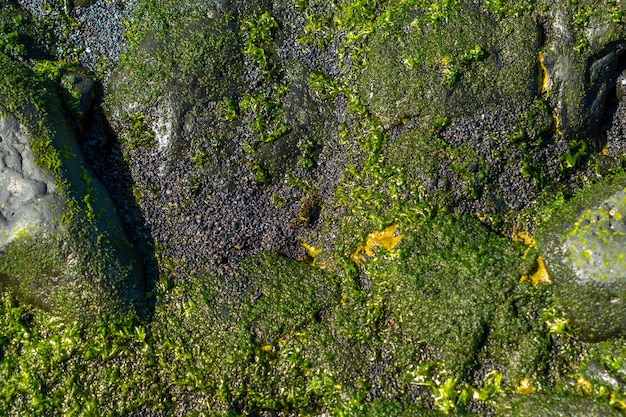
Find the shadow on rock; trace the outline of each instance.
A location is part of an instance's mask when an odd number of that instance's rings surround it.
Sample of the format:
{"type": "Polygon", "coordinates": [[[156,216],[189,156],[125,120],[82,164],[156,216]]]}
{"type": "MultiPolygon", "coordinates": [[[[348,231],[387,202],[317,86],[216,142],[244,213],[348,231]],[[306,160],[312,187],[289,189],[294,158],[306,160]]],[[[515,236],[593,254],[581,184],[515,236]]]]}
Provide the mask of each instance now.
{"type": "Polygon", "coordinates": [[[69,125],[75,121],[66,117],[67,108],[55,93],[56,85],[40,78],[25,65],[1,55],[2,89],[0,128],[0,229],[0,275],[2,282],[27,301],[61,316],[86,322],[98,317],[123,318],[146,310],[144,272],[139,255],[128,237],[107,189],[95,176],[83,157],[74,131],[69,125]],[[22,91],[37,91],[30,97],[22,91]]]}
{"type": "Polygon", "coordinates": [[[92,108],[87,111],[84,118],[82,131],[78,135],[80,144],[86,160],[107,189],[123,224],[126,234],[138,252],[142,261],[143,271],[143,290],[146,297],[138,307],[138,312],[143,319],[149,319],[152,315],[154,309],[155,299],[151,296],[159,275],[158,265],[155,256],[155,243],[151,236],[151,231],[138,204],[133,190],[135,186],[134,181],[128,166],[124,160],[121,147],[102,109],[103,86],[97,83],[94,87],[95,100],[92,108]]]}

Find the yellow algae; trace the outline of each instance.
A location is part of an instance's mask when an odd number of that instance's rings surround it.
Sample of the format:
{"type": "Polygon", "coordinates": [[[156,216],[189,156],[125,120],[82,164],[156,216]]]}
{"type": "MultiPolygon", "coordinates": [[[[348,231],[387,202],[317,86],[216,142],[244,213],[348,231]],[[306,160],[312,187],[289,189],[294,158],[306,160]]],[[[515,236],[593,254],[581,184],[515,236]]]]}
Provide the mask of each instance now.
{"type": "Polygon", "coordinates": [[[523,281],[529,280],[533,286],[537,286],[539,283],[543,283],[552,284],[552,282],[549,276],[547,269],[543,260],[540,256],[537,259],[537,268],[535,272],[531,275],[523,275],[520,280],[520,282],[525,282],[523,281]]]}
{"type": "Polygon", "coordinates": [[[560,119],[556,111],[556,109],[553,113],[553,118],[555,123],[555,127],[556,133],[562,136],[563,134],[563,132],[560,127],[560,119]]]}
{"type": "Polygon", "coordinates": [[[577,389],[581,390],[582,391],[587,394],[591,394],[592,390],[592,386],[591,382],[586,379],[582,376],[580,376],[577,381],[576,384],[577,389]]]}
{"type": "Polygon", "coordinates": [[[317,256],[321,254],[322,250],[321,248],[317,248],[307,243],[302,243],[302,245],[306,250],[309,255],[310,256],[315,259],[317,256]]]}
{"type": "Polygon", "coordinates": [[[549,74],[544,62],[544,56],[542,51],[539,51],[538,59],[540,71],[539,73],[540,79],[540,85],[542,93],[547,93],[549,89],[549,74]]]}
{"type": "Polygon", "coordinates": [[[535,393],[536,389],[532,384],[530,378],[526,378],[521,380],[517,388],[518,393],[523,394],[530,394],[535,393]]]}
{"type": "Polygon", "coordinates": [[[398,244],[405,235],[398,233],[398,225],[392,225],[381,231],[376,231],[369,234],[364,245],[359,245],[354,253],[349,257],[357,264],[365,260],[365,256],[371,257],[374,256],[374,248],[378,247],[382,247],[390,253],[398,244]]]}
{"type": "Polygon", "coordinates": [[[528,233],[521,231],[522,232],[518,232],[512,237],[513,241],[520,242],[528,246],[532,247],[536,246],[536,242],[534,238],[529,235],[528,233]]]}
{"type": "Polygon", "coordinates": [[[323,249],[321,248],[317,248],[305,242],[304,241],[301,245],[304,247],[310,257],[313,258],[313,263],[312,261],[311,266],[313,266],[317,267],[321,269],[325,269],[326,265],[326,262],[324,262],[318,263],[317,257],[322,253],[323,249]]]}
{"type": "Polygon", "coordinates": [[[609,155],[609,146],[608,142],[607,142],[600,152],[601,154],[606,156],[609,155]]]}
{"type": "Polygon", "coordinates": [[[609,404],[612,406],[622,410],[626,410],[626,400],[618,398],[615,392],[611,392],[609,400],[609,404]]]}
{"type": "Polygon", "coordinates": [[[529,247],[527,248],[522,256],[522,259],[526,259],[528,254],[532,249],[536,247],[536,243],[535,239],[525,232],[521,231],[522,232],[518,232],[512,236],[512,240],[518,242],[525,244],[525,245],[529,247]]]}

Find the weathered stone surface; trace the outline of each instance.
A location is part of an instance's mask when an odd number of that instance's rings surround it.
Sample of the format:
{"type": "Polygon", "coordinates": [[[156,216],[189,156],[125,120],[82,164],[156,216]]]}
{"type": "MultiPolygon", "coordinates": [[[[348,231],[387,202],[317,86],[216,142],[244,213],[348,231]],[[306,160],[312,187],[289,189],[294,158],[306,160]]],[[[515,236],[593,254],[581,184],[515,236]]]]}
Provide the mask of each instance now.
{"type": "Polygon", "coordinates": [[[13,114],[7,113],[0,118],[0,250],[0,279],[28,301],[57,314],[79,319],[86,319],[103,314],[116,314],[130,311],[129,306],[140,298],[143,279],[140,264],[132,246],[126,237],[119,219],[105,188],[91,173],[83,161],[76,139],[58,111],[49,119],[55,130],[52,145],[47,151],[51,153],[60,148],[58,155],[46,155],[48,159],[59,158],[61,168],[57,171],[42,167],[38,162],[43,156],[33,151],[33,143],[48,139],[37,136],[49,131],[28,128],[13,114]]]}
{"type": "Polygon", "coordinates": [[[547,267],[555,284],[560,301],[567,311],[575,332],[582,340],[595,341],[625,334],[626,330],[626,231],[626,179],[623,175],[591,187],[574,199],[545,226],[546,230],[540,240],[547,267]]]}
{"type": "Polygon", "coordinates": [[[3,232],[0,236],[0,245],[5,246],[17,237],[31,230],[43,229],[52,232],[58,230],[53,219],[59,217],[57,188],[52,178],[34,163],[35,156],[29,145],[32,138],[21,123],[11,114],[6,117],[0,117],[0,224],[3,232]]]}
{"type": "Polygon", "coordinates": [[[601,124],[607,97],[613,89],[618,70],[619,60],[626,48],[626,44],[623,40],[623,26],[610,21],[608,12],[601,10],[608,6],[599,3],[593,16],[584,19],[580,11],[576,13],[574,8],[563,0],[560,5],[553,7],[549,32],[542,56],[542,65],[547,72],[544,87],[549,95],[551,104],[555,111],[559,131],[573,139],[589,138],[597,134],[601,124]]]}

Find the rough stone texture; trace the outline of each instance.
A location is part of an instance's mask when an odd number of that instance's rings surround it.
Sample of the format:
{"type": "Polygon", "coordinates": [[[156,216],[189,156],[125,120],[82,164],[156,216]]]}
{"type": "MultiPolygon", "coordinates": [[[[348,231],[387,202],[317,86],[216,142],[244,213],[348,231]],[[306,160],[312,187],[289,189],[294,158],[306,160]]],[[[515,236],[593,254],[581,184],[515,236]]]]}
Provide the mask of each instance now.
{"type": "Polygon", "coordinates": [[[581,397],[572,397],[539,395],[529,395],[512,402],[511,409],[500,414],[504,416],[527,417],[583,417],[590,416],[605,417],[622,416],[620,412],[610,407],[593,402],[581,397]]]}
{"type": "Polygon", "coordinates": [[[35,156],[29,145],[32,137],[13,115],[9,114],[5,117],[0,117],[0,225],[2,232],[0,236],[0,245],[4,247],[9,242],[24,233],[39,230],[54,232],[58,230],[58,225],[55,221],[59,216],[59,200],[56,186],[53,179],[41,168],[34,163],[35,156]]]}
{"type": "Polygon", "coordinates": [[[626,255],[624,249],[626,242],[626,179],[623,175],[589,188],[574,199],[553,219],[545,226],[547,230],[540,240],[548,269],[554,281],[561,302],[566,309],[575,331],[582,340],[596,341],[625,334],[626,328],[626,255]]]}
{"type": "Polygon", "coordinates": [[[27,301],[60,315],[85,320],[95,316],[125,313],[133,310],[131,306],[140,299],[143,279],[140,263],[134,250],[127,240],[122,226],[106,190],[85,165],[75,137],[58,111],[53,111],[50,122],[56,129],[53,140],[62,162],[62,169],[57,173],[37,165],[37,156],[30,145],[37,139],[33,130],[28,128],[11,112],[0,118],[0,130],[2,157],[0,180],[2,191],[0,242],[0,278],[3,283],[10,286],[27,301]]]}
{"type": "Polygon", "coordinates": [[[371,38],[366,67],[359,81],[362,97],[369,97],[368,102],[374,114],[391,123],[398,123],[402,118],[420,116],[449,117],[470,116],[481,109],[496,108],[506,102],[508,106],[525,103],[530,99],[536,88],[535,65],[539,39],[538,27],[526,16],[499,22],[478,7],[464,3],[449,12],[444,20],[429,22],[428,15],[420,15],[417,10],[407,8],[389,24],[394,30],[378,30],[371,38]],[[467,31],[466,27],[472,27],[473,31],[467,31]]]}

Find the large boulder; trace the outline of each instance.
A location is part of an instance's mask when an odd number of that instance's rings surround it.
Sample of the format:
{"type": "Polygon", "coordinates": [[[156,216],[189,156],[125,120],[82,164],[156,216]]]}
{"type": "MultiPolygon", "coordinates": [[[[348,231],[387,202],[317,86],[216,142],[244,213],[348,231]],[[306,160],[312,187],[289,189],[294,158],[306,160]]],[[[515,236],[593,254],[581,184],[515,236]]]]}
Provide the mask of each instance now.
{"type": "Polygon", "coordinates": [[[566,310],[575,333],[583,340],[596,341],[626,334],[626,231],[626,176],[621,175],[588,188],[573,199],[546,224],[539,240],[547,268],[554,282],[560,302],[566,310]]]}
{"type": "Polygon", "coordinates": [[[142,269],[136,252],[126,236],[121,222],[105,188],[94,176],[84,161],[76,137],[64,117],[57,97],[51,93],[29,97],[29,93],[14,93],[14,89],[31,89],[44,92],[42,81],[21,64],[1,56],[3,74],[0,90],[0,233],[0,281],[26,300],[54,313],[74,319],[86,320],[103,315],[109,316],[130,313],[141,299],[143,283],[142,269]],[[21,78],[11,85],[15,74],[21,78]]]}

